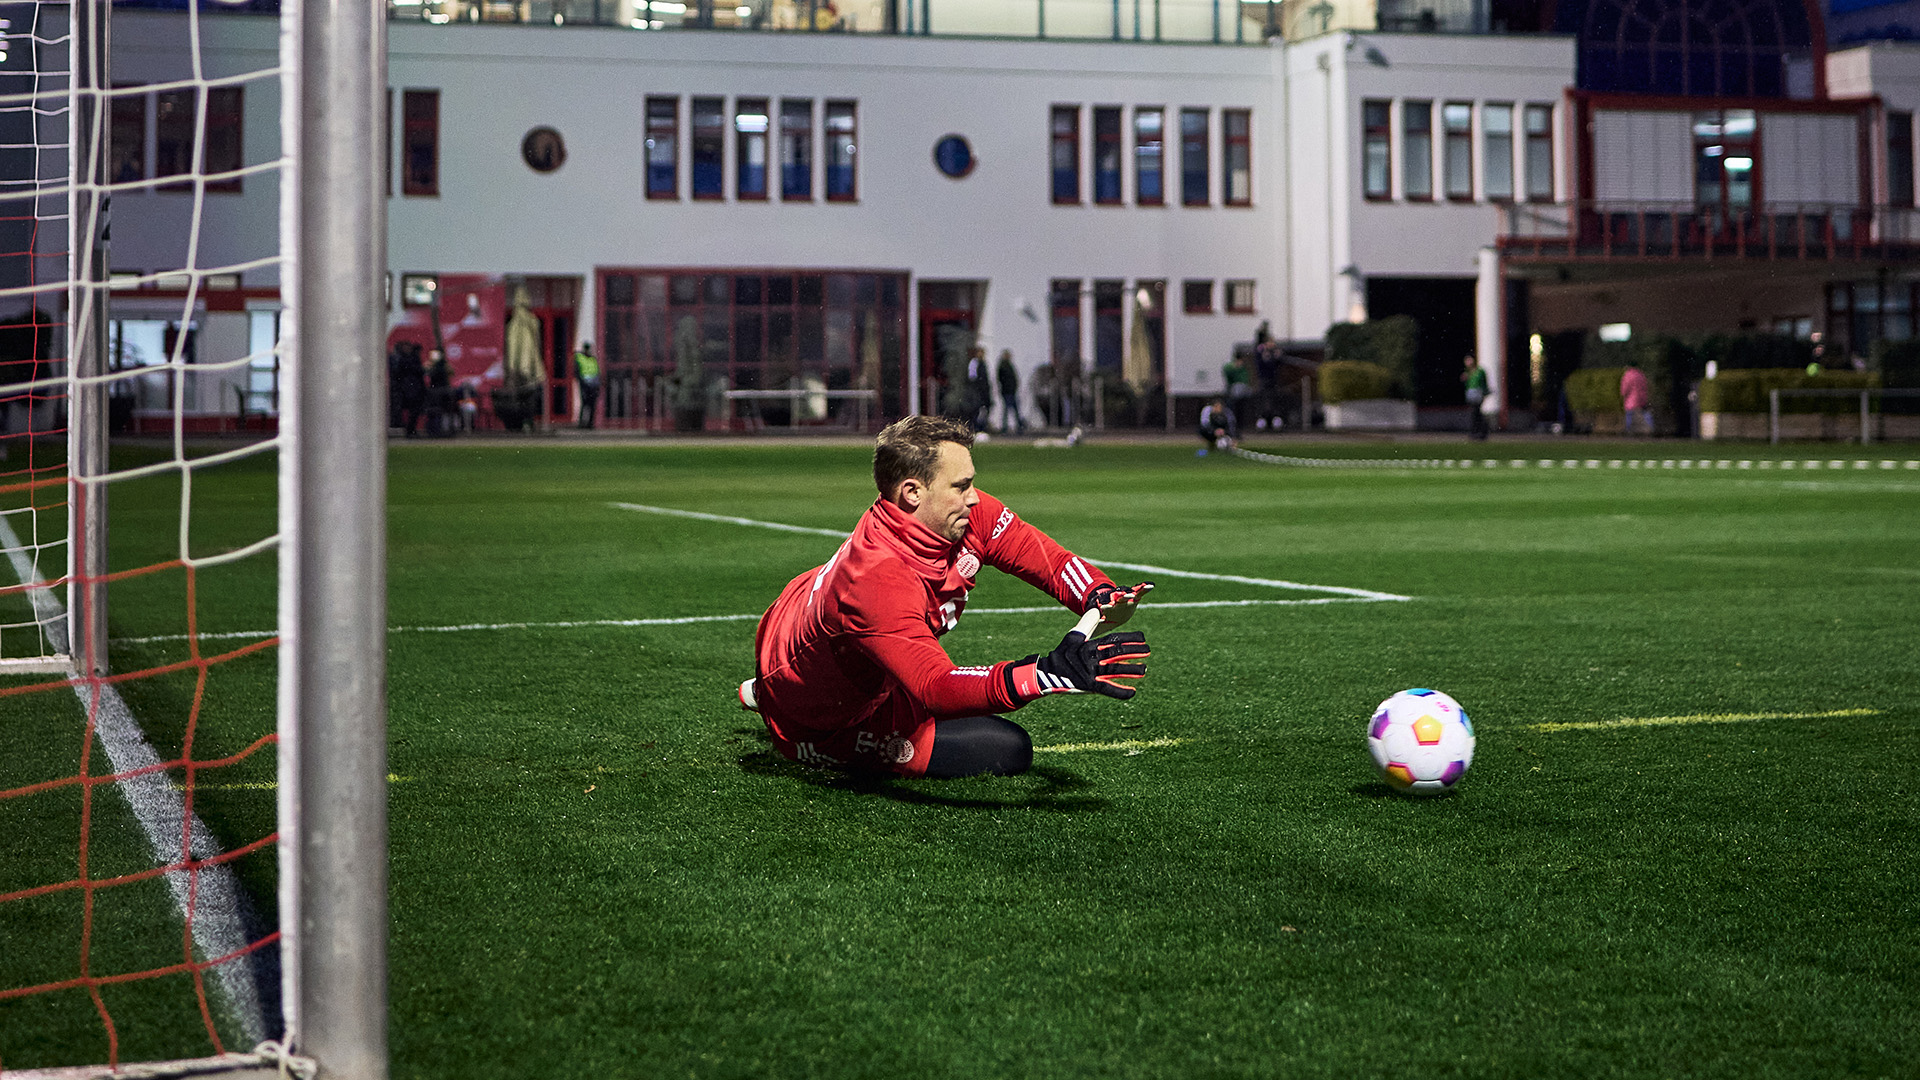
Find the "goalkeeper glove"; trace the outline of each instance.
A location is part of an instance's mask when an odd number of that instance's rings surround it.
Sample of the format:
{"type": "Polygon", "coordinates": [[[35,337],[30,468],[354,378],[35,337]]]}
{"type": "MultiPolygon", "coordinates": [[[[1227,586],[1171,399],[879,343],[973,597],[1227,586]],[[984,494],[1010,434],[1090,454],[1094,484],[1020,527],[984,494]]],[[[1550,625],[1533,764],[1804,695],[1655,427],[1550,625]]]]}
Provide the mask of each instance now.
{"type": "Polygon", "coordinates": [[[1088,610],[1098,609],[1100,613],[1098,624],[1090,632],[1089,637],[1099,638],[1115,630],[1131,617],[1141,598],[1155,587],[1151,582],[1143,582],[1129,589],[1122,589],[1110,584],[1102,584],[1094,587],[1088,598],[1088,610]]]}
{"type": "Polygon", "coordinates": [[[1084,628],[1092,620],[1083,617],[1081,624],[1067,634],[1059,646],[1047,656],[1031,655],[1005,668],[1010,696],[1021,705],[1051,693],[1096,693],[1122,700],[1130,699],[1137,691],[1129,682],[1143,677],[1150,652],[1140,632],[1115,633],[1089,640],[1084,628]]]}

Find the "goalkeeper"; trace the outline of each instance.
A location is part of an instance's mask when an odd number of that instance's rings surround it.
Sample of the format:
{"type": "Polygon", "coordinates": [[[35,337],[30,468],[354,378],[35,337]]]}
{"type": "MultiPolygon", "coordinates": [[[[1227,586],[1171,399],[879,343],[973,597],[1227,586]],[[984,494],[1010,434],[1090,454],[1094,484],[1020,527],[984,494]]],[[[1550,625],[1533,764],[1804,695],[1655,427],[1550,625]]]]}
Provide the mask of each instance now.
{"type": "Polygon", "coordinates": [[[757,677],[740,685],[741,704],[761,715],[780,753],[802,764],[911,776],[946,777],[1024,772],[1032,763],[1032,745],[1025,729],[998,715],[1053,693],[1097,693],[1125,701],[1144,672],[1149,647],[1138,632],[1108,633],[1127,618],[1150,584],[1124,589],[973,485],[972,431],[960,421],[916,415],[891,424],[879,434],[873,461],[880,496],[831,560],[793,579],[761,619],[756,636],[757,677]],[[1083,618],[1052,653],[976,667],[955,666],[937,639],[954,627],[983,564],[1008,572],[1050,595],[1083,618]]]}

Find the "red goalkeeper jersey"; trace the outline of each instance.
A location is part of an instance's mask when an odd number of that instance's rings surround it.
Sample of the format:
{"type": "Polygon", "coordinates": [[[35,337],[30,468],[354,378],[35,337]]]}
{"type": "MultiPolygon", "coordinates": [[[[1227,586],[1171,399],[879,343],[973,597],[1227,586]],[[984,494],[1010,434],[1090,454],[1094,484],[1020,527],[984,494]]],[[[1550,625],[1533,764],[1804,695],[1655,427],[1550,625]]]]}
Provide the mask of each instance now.
{"type": "Polygon", "coordinates": [[[1074,613],[1083,612],[1093,587],[1112,583],[1106,575],[1025,522],[992,496],[981,491],[963,540],[952,543],[886,500],[876,501],[831,560],[791,581],[759,622],[756,644],[758,708],[776,726],[828,732],[862,724],[894,693],[903,692],[932,718],[976,715],[1018,708],[1003,670],[1012,660],[979,667],[956,667],[938,640],[956,623],[983,564],[1007,572],[1054,597],[1074,613]]]}

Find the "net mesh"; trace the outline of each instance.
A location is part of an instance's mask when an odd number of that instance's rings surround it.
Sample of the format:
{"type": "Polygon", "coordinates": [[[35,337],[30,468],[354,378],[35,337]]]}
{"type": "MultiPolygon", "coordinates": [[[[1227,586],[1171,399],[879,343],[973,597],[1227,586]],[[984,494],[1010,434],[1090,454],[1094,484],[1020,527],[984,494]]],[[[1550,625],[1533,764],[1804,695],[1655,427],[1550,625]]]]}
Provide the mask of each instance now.
{"type": "Polygon", "coordinates": [[[280,68],[258,68],[259,48],[207,46],[208,38],[257,38],[276,56],[274,19],[210,23],[194,2],[185,12],[145,13],[114,57],[111,84],[90,76],[81,50],[103,30],[108,4],[34,4],[31,25],[7,25],[0,63],[0,152],[11,156],[0,196],[0,372],[0,543],[14,576],[0,596],[0,800],[0,922],[44,928],[0,966],[0,1008],[29,1002],[52,1034],[0,1064],[14,1069],[229,1052],[278,1034],[279,1014],[274,899],[275,655],[275,618],[279,236],[272,222],[251,227],[248,207],[271,201],[284,168],[276,133],[280,68]],[[81,449],[105,424],[127,437],[94,465],[81,449]],[[102,266],[105,208],[112,206],[114,267],[102,266]],[[88,528],[106,528],[112,547],[85,543],[88,528]]]}

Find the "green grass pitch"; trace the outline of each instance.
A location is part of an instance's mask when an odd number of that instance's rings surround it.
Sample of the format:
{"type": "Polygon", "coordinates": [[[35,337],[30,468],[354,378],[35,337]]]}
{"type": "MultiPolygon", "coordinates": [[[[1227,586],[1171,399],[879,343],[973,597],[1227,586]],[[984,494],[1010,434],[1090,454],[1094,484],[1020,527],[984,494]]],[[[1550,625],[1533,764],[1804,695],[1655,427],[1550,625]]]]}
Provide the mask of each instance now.
{"type": "MultiPolygon", "coordinates": [[[[1194,457],[1190,443],[1038,449],[996,441],[975,451],[981,486],[1088,558],[1391,593],[1410,601],[1173,607],[1336,595],[1167,576],[1134,621],[1154,647],[1151,674],[1134,702],[1052,698],[1015,713],[1042,751],[1030,776],[950,782],[864,782],[794,767],[775,755],[732,691],[751,671],[752,620],[623,626],[547,624],[752,615],[837,545],[833,538],[620,510],[620,501],[841,531],[873,498],[862,447],[776,444],[596,447],[519,444],[395,446],[390,471],[392,1049],[395,1077],[1723,1077],[1910,1076],[1920,1055],[1920,911],[1913,880],[1920,853],[1920,472],[1313,469],[1194,457]],[[1394,797],[1371,772],[1362,732],[1373,704],[1410,685],[1446,689],[1471,712],[1480,738],[1473,768],[1450,797],[1394,797]]],[[[105,1033],[84,992],[0,1002],[0,1062],[10,1069],[105,1059],[105,1033]]],[[[947,647],[963,665],[1047,651],[1072,616],[989,612],[1045,602],[1023,584],[988,571],[947,647]]],[[[81,713],[71,694],[0,698],[0,789],[74,769],[81,713]]],[[[0,892],[72,873],[75,797],[0,801],[0,892]]],[[[0,907],[0,986],[61,977],[76,965],[78,902],[44,898],[0,907]]],[[[123,1060],[210,1050],[183,977],[111,988],[123,1060]]],[[[265,460],[214,469],[194,490],[196,552],[247,542],[273,527],[273,466],[265,460]]],[[[179,958],[179,919],[156,883],[114,893],[96,917],[95,970],[179,958]]],[[[234,751],[271,727],[272,655],[215,669],[195,742],[200,755],[234,751]]],[[[183,659],[182,628],[181,578],[157,573],[115,593],[118,666],[183,659]]],[[[167,559],[178,546],[179,485],[159,476],[115,493],[115,564],[167,559]]],[[[204,632],[272,629],[270,556],[207,572],[198,586],[204,632]]],[[[272,830],[271,754],[211,779],[195,805],[230,845],[272,830]]],[[[94,857],[102,866],[136,868],[150,857],[122,801],[107,787],[94,793],[94,857]]],[[[180,742],[191,677],[124,687],[163,755],[180,742]]],[[[1454,456],[1453,444],[1316,448],[1315,455],[1454,456]]],[[[257,904],[272,917],[270,851],[238,866],[257,904]]],[[[1579,456],[1672,457],[1671,445],[1581,444],[1579,456]]],[[[1475,456],[1563,456],[1555,443],[1475,456]]]]}

